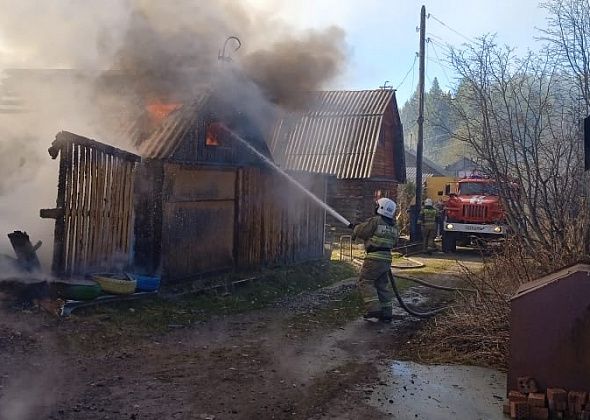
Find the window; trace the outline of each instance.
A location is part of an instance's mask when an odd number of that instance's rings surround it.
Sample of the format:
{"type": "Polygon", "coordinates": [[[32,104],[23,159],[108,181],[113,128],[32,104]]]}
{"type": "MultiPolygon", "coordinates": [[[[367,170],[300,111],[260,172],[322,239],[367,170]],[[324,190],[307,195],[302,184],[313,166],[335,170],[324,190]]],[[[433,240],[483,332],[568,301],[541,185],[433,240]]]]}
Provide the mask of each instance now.
{"type": "Polygon", "coordinates": [[[225,133],[224,125],[218,122],[214,122],[208,124],[206,131],[205,146],[216,147],[223,146],[224,141],[223,140],[225,133]]]}
{"type": "Polygon", "coordinates": [[[497,195],[498,193],[495,183],[479,182],[463,182],[459,184],[460,195],[497,195]]]}

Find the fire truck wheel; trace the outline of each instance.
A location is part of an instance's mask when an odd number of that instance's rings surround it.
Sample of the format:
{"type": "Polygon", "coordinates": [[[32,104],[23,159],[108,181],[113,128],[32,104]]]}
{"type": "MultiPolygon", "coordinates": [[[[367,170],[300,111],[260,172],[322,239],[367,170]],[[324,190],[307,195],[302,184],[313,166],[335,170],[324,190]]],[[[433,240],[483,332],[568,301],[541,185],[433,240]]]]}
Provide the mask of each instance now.
{"type": "Polygon", "coordinates": [[[442,251],[446,253],[456,252],[456,245],[457,239],[454,233],[450,232],[443,232],[442,239],[442,251]]]}

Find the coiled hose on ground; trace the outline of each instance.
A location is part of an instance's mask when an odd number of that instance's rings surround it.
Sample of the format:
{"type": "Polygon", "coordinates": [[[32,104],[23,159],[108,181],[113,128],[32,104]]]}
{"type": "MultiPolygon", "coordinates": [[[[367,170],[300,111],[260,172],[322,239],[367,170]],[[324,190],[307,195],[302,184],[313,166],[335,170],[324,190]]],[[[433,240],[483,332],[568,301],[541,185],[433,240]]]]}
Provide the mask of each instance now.
{"type": "Polygon", "coordinates": [[[404,302],[395,282],[395,277],[407,280],[432,288],[447,291],[462,291],[466,292],[477,293],[477,291],[470,289],[449,287],[436,285],[416,278],[398,275],[394,276],[391,270],[389,270],[388,275],[396,298],[401,307],[408,313],[413,316],[420,318],[429,318],[449,308],[450,307],[443,307],[425,312],[420,312],[411,308],[404,302]]]}

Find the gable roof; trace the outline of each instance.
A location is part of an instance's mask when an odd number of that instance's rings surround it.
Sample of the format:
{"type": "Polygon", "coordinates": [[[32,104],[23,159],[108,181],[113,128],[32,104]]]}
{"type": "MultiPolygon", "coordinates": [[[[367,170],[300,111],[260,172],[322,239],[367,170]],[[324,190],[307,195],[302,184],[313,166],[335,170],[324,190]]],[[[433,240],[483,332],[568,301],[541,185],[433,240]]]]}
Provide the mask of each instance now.
{"type": "MultiPolygon", "coordinates": [[[[260,163],[260,159],[246,149],[236,138],[240,138],[245,141],[258,152],[267,157],[271,157],[265,138],[257,124],[252,121],[253,116],[241,111],[236,106],[212,91],[208,90],[203,90],[194,96],[192,101],[184,104],[171,112],[164,119],[150,135],[138,145],[138,152],[142,157],[150,159],[175,159],[180,158],[184,156],[175,156],[176,152],[190,141],[198,141],[193,133],[197,127],[200,132],[201,123],[219,121],[234,135],[227,137],[234,151],[228,155],[224,152],[219,154],[218,159],[222,155],[225,163],[260,163]]],[[[197,147],[197,155],[190,158],[199,161],[213,162],[216,158],[203,150],[202,145],[197,147]]]]}
{"type": "Polygon", "coordinates": [[[163,159],[170,158],[178,148],[190,130],[199,113],[205,106],[210,96],[208,92],[203,92],[195,97],[191,103],[182,106],[167,116],[153,133],[139,144],[138,151],[142,157],[152,159],[163,159]]]}
{"type": "Polygon", "coordinates": [[[395,90],[381,89],[358,91],[327,91],[309,93],[309,106],[303,111],[289,113],[282,117],[276,125],[269,144],[271,153],[278,164],[288,170],[304,171],[334,175],[338,178],[370,178],[371,171],[385,113],[391,104],[396,112],[395,90]]]}
{"type": "MultiPolygon", "coordinates": [[[[423,179],[434,176],[443,176],[447,177],[452,176],[446,169],[427,158],[423,156],[422,171],[423,179]]],[[[407,182],[416,182],[416,166],[417,156],[415,151],[406,148],[405,152],[406,172],[407,182]]]]}
{"type": "Polygon", "coordinates": [[[467,157],[461,157],[451,164],[447,165],[445,169],[450,172],[455,172],[465,170],[471,170],[478,169],[479,165],[473,160],[467,157]]]}

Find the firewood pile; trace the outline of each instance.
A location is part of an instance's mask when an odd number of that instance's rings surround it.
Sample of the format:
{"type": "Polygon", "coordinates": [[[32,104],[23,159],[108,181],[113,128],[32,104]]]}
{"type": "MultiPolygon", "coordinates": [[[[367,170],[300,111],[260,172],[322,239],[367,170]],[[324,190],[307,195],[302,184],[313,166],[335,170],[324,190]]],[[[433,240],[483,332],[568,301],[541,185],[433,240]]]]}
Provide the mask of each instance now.
{"type": "Polygon", "coordinates": [[[530,377],[520,377],[517,381],[517,390],[511,390],[508,394],[508,399],[504,405],[504,413],[514,419],[531,419],[535,420],[554,419],[590,420],[590,403],[588,399],[588,392],[576,390],[567,390],[560,388],[548,388],[543,392],[539,392],[535,379],[530,377]]]}

